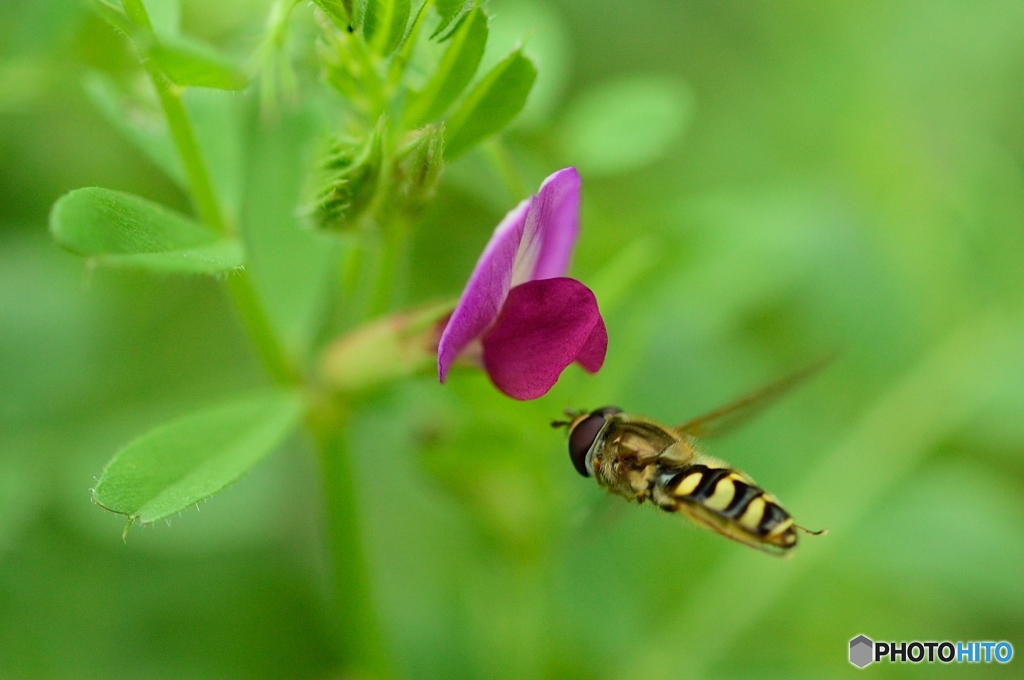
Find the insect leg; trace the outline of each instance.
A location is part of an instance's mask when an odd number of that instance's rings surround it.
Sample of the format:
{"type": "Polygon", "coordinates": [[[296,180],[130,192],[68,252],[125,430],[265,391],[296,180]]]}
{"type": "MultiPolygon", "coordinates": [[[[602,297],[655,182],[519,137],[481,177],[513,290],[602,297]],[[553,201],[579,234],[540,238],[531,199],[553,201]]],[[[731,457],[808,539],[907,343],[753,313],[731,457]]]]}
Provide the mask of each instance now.
{"type": "Polygon", "coordinates": [[[814,531],[808,529],[799,525],[795,525],[795,528],[809,535],[819,536],[824,535],[828,533],[828,529],[826,528],[820,530],[814,531]]]}

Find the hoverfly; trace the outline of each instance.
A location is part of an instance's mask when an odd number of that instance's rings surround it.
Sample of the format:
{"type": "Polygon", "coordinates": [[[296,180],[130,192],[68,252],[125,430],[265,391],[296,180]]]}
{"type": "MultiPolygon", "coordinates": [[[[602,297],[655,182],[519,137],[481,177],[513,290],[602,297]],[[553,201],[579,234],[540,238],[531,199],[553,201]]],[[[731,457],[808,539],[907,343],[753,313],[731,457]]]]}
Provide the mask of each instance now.
{"type": "Polygon", "coordinates": [[[668,512],[680,514],[731,539],[771,554],[786,555],[797,545],[797,530],[813,535],[823,535],[827,530],[811,531],[797,525],[775,497],[758,486],[750,476],[698,451],[696,436],[721,433],[786,391],[823,366],[829,360],[824,360],[710,412],[673,427],[667,426],[646,417],[628,414],[617,407],[609,406],[590,411],[565,411],[570,421],[554,421],[553,427],[567,427],[569,435],[569,454],[575,468],[584,477],[593,476],[599,484],[615,494],[639,503],[647,501],[668,512]]]}

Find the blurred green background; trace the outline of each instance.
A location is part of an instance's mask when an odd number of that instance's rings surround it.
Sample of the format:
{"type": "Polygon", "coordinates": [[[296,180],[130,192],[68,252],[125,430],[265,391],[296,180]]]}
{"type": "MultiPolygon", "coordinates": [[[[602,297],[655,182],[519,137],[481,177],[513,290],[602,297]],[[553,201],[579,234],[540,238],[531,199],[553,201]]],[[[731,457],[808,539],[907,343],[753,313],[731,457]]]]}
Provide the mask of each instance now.
{"type": "MultiPolygon", "coordinates": [[[[572,272],[596,290],[610,331],[609,360],[596,378],[571,367],[548,397],[522,404],[499,395],[481,374],[462,373],[442,388],[429,375],[368,398],[357,407],[351,433],[373,589],[396,676],[415,678],[833,677],[857,672],[846,660],[848,640],[861,632],[876,640],[1009,640],[1024,652],[1024,4],[1012,1],[740,2],[664,0],[495,0],[489,58],[493,63],[524,35],[541,72],[531,102],[501,143],[527,188],[558,167],[577,163],[584,178],[583,230],[572,272]],[[547,426],[565,408],[613,404],[667,421],[681,421],[838,348],[843,354],[831,368],[736,435],[706,445],[778,495],[802,525],[831,529],[826,538],[805,538],[793,559],[778,561],[666,516],[612,499],[570,467],[563,435],[547,426]]],[[[123,41],[75,0],[0,2],[0,678],[337,678],[330,638],[317,470],[306,440],[298,436],[236,485],[174,521],[122,535],[123,520],[89,504],[89,489],[116,448],[168,417],[265,380],[217,281],[97,270],[57,248],[45,234],[48,208],[64,191],[94,185],[129,191],[189,211],[186,195],[111,127],[84,92],[85,75],[99,70],[130,86],[137,73],[123,41]]],[[[410,281],[411,303],[456,294],[512,196],[484,150],[448,167],[441,192],[417,232],[410,281]]],[[[293,219],[293,198],[320,118],[286,112],[274,137],[255,126],[233,128],[231,158],[242,212],[293,219]]],[[[266,0],[183,1],[182,29],[243,59],[257,45],[269,4],[266,0]]],[[[891,677],[1020,675],[1017,658],[1010,665],[881,664],[864,671],[891,677]]],[[[304,6],[295,20],[293,47],[304,82],[314,85],[311,12],[304,6]]],[[[227,93],[220,105],[242,106],[245,96],[227,93]]],[[[263,269],[263,282],[290,274],[263,269]]]]}

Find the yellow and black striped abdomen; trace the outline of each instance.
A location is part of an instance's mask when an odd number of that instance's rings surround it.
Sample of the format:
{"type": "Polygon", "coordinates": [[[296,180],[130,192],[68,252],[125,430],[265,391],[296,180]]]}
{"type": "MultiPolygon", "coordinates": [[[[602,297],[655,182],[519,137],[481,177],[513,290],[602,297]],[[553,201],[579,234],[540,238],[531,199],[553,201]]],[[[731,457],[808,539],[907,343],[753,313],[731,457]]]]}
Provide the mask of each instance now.
{"type": "Polygon", "coordinates": [[[654,501],[666,511],[679,512],[734,540],[774,553],[785,552],[797,545],[794,520],[781,506],[775,498],[756,485],[749,477],[733,469],[706,463],[698,463],[679,469],[663,471],[657,478],[660,488],[653,496],[654,501]]]}

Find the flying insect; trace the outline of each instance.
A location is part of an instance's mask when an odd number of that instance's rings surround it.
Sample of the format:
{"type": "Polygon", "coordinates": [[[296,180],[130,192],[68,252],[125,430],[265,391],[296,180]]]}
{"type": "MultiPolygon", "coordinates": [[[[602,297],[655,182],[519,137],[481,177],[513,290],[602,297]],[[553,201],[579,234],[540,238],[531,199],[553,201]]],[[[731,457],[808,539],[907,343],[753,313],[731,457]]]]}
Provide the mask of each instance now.
{"type": "Polygon", "coordinates": [[[774,555],[788,555],[797,544],[797,530],[812,535],[823,535],[827,530],[811,531],[799,526],[776,498],[762,488],[748,475],[700,452],[697,437],[718,434],[733,427],[825,365],[825,359],[763,388],[677,426],[668,426],[646,417],[626,413],[618,407],[609,406],[589,411],[565,411],[570,420],[552,422],[553,427],[566,427],[569,435],[569,454],[575,468],[583,477],[592,477],[609,492],[639,503],[648,501],[665,511],[683,515],[698,524],[743,544],[774,555]]]}

